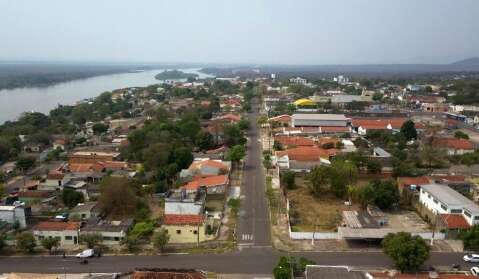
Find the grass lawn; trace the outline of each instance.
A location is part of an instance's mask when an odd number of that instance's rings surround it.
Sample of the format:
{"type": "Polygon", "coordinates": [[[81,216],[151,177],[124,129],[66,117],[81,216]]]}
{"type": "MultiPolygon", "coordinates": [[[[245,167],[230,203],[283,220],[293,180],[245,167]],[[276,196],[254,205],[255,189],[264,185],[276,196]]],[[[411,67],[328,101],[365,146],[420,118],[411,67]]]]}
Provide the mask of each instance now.
{"type": "Polygon", "coordinates": [[[358,209],[354,206],[350,206],[344,205],[345,200],[336,198],[333,194],[327,194],[317,197],[312,194],[303,178],[296,178],[296,184],[297,188],[293,190],[288,190],[288,198],[290,202],[290,216],[297,221],[292,226],[292,231],[317,231],[332,232],[336,230],[342,219],[342,210],[353,210],[358,209]]]}

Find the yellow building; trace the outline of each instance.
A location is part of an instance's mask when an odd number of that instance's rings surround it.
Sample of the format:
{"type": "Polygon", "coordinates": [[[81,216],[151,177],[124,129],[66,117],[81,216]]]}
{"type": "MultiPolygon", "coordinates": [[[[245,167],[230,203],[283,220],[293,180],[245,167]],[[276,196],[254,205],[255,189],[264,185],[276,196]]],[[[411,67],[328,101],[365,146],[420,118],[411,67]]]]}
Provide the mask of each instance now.
{"type": "Polygon", "coordinates": [[[303,99],[299,99],[294,102],[295,105],[298,106],[312,106],[316,104],[315,102],[311,100],[306,98],[301,98],[303,99]]]}
{"type": "Polygon", "coordinates": [[[164,219],[163,228],[167,231],[169,236],[170,236],[169,243],[192,243],[201,242],[206,240],[205,225],[205,220],[204,216],[200,215],[190,215],[170,214],[166,214],[164,219]]]}

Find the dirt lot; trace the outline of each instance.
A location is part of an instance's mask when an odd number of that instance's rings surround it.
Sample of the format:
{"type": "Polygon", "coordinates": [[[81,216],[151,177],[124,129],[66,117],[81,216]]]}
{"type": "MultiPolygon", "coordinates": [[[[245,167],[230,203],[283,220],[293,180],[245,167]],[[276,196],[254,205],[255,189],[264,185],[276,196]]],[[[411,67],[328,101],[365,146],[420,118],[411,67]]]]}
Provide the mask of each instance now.
{"type": "Polygon", "coordinates": [[[225,198],[225,196],[221,194],[222,195],[214,195],[210,194],[212,195],[207,195],[206,199],[206,203],[205,206],[207,211],[210,212],[223,212],[224,208],[225,198]]]}
{"type": "Polygon", "coordinates": [[[356,210],[356,206],[350,206],[344,205],[344,200],[339,199],[332,195],[328,194],[316,198],[310,191],[305,181],[301,178],[297,178],[296,181],[297,189],[287,191],[290,204],[290,213],[293,218],[297,220],[292,226],[292,230],[299,231],[317,231],[334,232],[341,221],[343,210],[356,210]]]}

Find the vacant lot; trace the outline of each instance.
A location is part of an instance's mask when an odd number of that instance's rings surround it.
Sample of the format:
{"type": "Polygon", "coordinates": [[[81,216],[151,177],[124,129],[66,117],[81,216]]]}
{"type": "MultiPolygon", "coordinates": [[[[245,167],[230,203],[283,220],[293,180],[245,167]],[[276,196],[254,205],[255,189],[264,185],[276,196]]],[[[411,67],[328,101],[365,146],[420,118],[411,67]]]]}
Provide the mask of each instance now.
{"type": "Polygon", "coordinates": [[[337,226],[341,223],[343,210],[354,210],[358,208],[354,206],[348,206],[344,204],[345,200],[339,199],[330,194],[327,194],[317,197],[312,194],[308,188],[307,183],[303,178],[297,178],[296,181],[297,188],[293,190],[288,190],[288,198],[290,202],[290,215],[292,230],[297,231],[317,231],[332,232],[336,230],[337,226]]]}
{"type": "Polygon", "coordinates": [[[207,194],[205,207],[208,212],[223,212],[224,208],[225,199],[225,195],[221,194],[211,194],[209,195],[208,196],[207,194]]]}

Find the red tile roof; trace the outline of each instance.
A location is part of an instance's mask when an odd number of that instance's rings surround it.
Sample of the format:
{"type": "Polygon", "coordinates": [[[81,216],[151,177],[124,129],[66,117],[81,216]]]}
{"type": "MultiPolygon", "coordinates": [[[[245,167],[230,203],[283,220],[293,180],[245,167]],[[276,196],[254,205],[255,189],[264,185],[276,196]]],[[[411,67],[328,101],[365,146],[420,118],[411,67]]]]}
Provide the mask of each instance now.
{"type": "Polygon", "coordinates": [[[217,117],[217,118],[213,120],[228,120],[232,122],[237,122],[241,120],[241,117],[238,115],[230,113],[217,117]]]}
{"type": "Polygon", "coordinates": [[[227,175],[220,175],[216,176],[211,176],[195,178],[194,180],[188,183],[182,187],[188,190],[195,190],[202,186],[209,187],[224,185],[228,184],[229,179],[227,175]]]}
{"type": "Polygon", "coordinates": [[[64,174],[60,171],[56,170],[53,170],[49,172],[47,176],[47,179],[56,180],[60,180],[64,178],[64,174]]]}
{"type": "Polygon", "coordinates": [[[346,132],[350,132],[350,129],[347,127],[337,127],[332,126],[328,127],[319,127],[321,132],[324,133],[337,133],[346,132]]]}
{"type": "Polygon", "coordinates": [[[315,142],[311,139],[299,136],[275,136],[274,140],[280,143],[284,146],[311,146],[315,145],[315,142]]]}
{"type": "Polygon", "coordinates": [[[191,215],[171,214],[165,214],[164,219],[164,224],[167,225],[198,225],[203,223],[205,219],[203,215],[191,215]]]}
{"type": "Polygon", "coordinates": [[[449,138],[439,138],[434,141],[434,144],[439,146],[441,147],[453,149],[473,150],[475,148],[474,147],[471,141],[465,139],[449,138]]]}
{"type": "Polygon", "coordinates": [[[207,277],[205,273],[199,271],[193,270],[186,270],[164,269],[149,269],[147,270],[135,270],[132,275],[132,279],[206,279],[207,277]]]}
{"type": "Polygon", "coordinates": [[[398,183],[400,187],[407,187],[411,185],[425,185],[430,183],[430,181],[428,177],[422,176],[420,177],[398,177],[398,183]]]}
{"type": "MultiPolygon", "coordinates": [[[[388,125],[390,125],[392,129],[400,129],[404,122],[405,122],[409,119],[405,118],[392,118],[372,119],[356,118],[355,120],[353,117],[352,122],[352,126],[355,127],[361,127],[367,130],[382,130],[387,129],[388,125]]],[[[420,123],[415,123],[415,127],[421,129],[425,128],[423,127],[425,126],[420,123]]]]}
{"type": "Polygon", "coordinates": [[[461,214],[441,214],[440,216],[443,223],[448,229],[465,229],[470,227],[470,226],[465,219],[461,214]]]}
{"type": "Polygon", "coordinates": [[[43,231],[58,231],[73,230],[77,230],[81,227],[79,222],[40,222],[33,228],[34,230],[43,231]]]}
{"type": "Polygon", "coordinates": [[[313,147],[302,146],[302,147],[291,148],[284,151],[277,151],[276,154],[279,157],[283,156],[287,154],[290,160],[303,161],[320,161],[320,158],[327,159],[336,154],[336,149],[323,149],[315,146],[313,147]]]}

